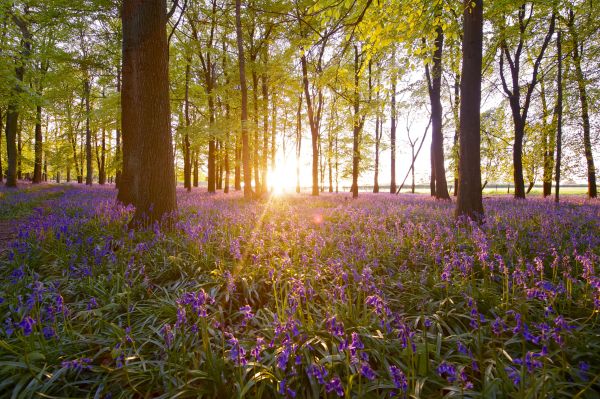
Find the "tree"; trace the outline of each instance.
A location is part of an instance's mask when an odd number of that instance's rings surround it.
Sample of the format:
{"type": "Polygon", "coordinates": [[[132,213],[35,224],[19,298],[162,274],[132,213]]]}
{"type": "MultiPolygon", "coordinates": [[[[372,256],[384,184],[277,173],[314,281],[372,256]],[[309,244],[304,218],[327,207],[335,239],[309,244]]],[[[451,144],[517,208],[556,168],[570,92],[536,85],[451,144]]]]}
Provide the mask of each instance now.
{"type": "Polygon", "coordinates": [[[250,169],[250,154],[248,134],[247,97],[247,85],[245,71],[245,59],[243,41],[241,18],[241,0],[236,0],[236,33],[238,52],[239,69],[241,92],[241,119],[242,153],[242,160],[244,187],[244,197],[248,199],[252,197],[252,185],[250,169]]]}
{"type": "Polygon", "coordinates": [[[512,112],[515,133],[513,151],[515,198],[525,198],[525,189],[524,185],[522,156],[523,152],[523,141],[525,133],[525,128],[534,90],[539,78],[539,69],[546,49],[554,32],[556,18],[556,14],[552,12],[548,29],[536,57],[533,65],[531,79],[526,85],[525,100],[521,104],[522,90],[521,76],[522,72],[522,59],[523,51],[527,45],[526,41],[528,33],[527,29],[534,24],[532,20],[535,5],[531,3],[528,9],[526,3],[522,3],[517,12],[517,40],[514,54],[509,51],[508,39],[514,36],[512,32],[507,34],[506,17],[502,20],[500,28],[500,48],[499,69],[503,90],[509,100],[510,107],[512,112]],[[511,87],[509,88],[505,74],[505,61],[507,62],[511,80],[511,87]]]}
{"type": "Polygon", "coordinates": [[[22,85],[25,73],[25,64],[31,53],[31,46],[32,36],[25,16],[29,13],[29,7],[25,6],[22,14],[16,9],[11,11],[12,15],[12,19],[19,29],[21,34],[21,50],[15,65],[15,75],[16,81],[12,89],[6,119],[6,132],[7,150],[8,166],[6,184],[7,187],[17,187],[17,159],[18,155],[17,148],[17,132],[19,121],[20,109],[19,98],[23,91],[22,85]]]}
{"type": "Polygon", "coordinates": [[[480,158],[480,144],[481,140],[480,131],[481,120],[480,115],[482,68],[483,34],[483,0],[465,0],[463,17],[464,29],[462,49],[463,49],[463,60],[461,77],[460,136],[459,186],[456,213],[457,217],[466,216],[476,220],[482,220],[484,213],[482,201],[480,158]]]}
{"type": "MultiPolygon", "coordinates": [[[[431,160],[432,168],[432,194],[438,199],[449,199],[444,163],[442,121],[442,116],[443,112],[441,98],[442,59],[444,40],[444,33],[441,25],[437,25],[434,44],[435,48],[432,60],[433,64],[430,72],[429,66],[426,62],[426,75],[431,106],[432,126],[431,160]]],[[[436,8],[435,15],[441,15],[441,3],[436,8]]]]}
{"type": "Polygon", "coordinates": [[[139,0],[124,0],[122,10],[123,44],[122,119],[123,149],[123,166],[122,183],[119,189],[119,199],[124,203],[134,205],[136,209],[133,222],[149,222],[160,221],[163,216],[177,210],[175,194],[175,179],[173,163],[173,152],[171,143],[168,64],[168,49],[166,26],[169,16],[166,11],[166,0],[158,0],[150,2],[139,0]]]}
{"type": "Polygon", "coordinates": [[[589,107],[589,101],[586,82],[582,68],[582,59],[583,46],[580,40],[575,24],[575,15],[572,9],[570,9],[567,24],[568,29],[572,45],[572,58],[575,71],[575,77],[577,84],[581,110],[581,116],[583,128],[583,136],[584,150],[587,168],[588,192],[589,198],[597,198],[597,189],[595,168],[591,143],[589,107]]]}

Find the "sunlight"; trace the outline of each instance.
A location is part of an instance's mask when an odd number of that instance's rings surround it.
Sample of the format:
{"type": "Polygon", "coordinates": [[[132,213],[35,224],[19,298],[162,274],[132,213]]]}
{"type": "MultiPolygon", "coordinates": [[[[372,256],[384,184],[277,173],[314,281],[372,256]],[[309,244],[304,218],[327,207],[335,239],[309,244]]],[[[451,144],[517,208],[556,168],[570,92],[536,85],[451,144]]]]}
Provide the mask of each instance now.
{"type": "Polygon", "coordinates": [[[269,170],[268,175],[268,182],[273,188],[272,192],[276,195],[280,195],[288,192],[292,192],[295,190],[296,182],[296,169],[295,165],[287,162],[280,165],[273,170],[269,170]]]}

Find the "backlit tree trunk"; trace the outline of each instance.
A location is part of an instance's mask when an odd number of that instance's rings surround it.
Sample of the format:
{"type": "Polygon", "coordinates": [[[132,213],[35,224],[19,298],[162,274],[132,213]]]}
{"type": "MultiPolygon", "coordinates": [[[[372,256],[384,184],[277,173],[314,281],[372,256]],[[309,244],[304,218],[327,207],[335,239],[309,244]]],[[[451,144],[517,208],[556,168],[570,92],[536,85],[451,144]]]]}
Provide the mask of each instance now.
{"type": "Polygon", "coordinates": [[[247,124],[248,120],[247,113],[247,87],[245,69],[245,61],[241,20],[241,0],[236,0],[236,34],[238,51],[239,69],[241,92],[241,111],[242,161],[244,177],[244,198],[251,198],[252,196],[250,165],[250,156],[248,134],[248,128],[247,124]]]}

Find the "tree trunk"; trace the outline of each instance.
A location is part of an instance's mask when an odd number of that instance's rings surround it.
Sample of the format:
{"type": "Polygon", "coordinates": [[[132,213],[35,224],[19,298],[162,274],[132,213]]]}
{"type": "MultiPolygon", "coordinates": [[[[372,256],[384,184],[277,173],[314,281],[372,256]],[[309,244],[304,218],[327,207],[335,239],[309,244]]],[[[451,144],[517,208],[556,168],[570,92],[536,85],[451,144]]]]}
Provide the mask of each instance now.
{"type": "Polygon", "coordinates": [[[235,138],[235,147],[234,154],[235,158],[234,160],[235,164],[234,179],[234,187],[236,191],[240,191],[242,189],[241,184],[241,156],[242,156],[241,152],[240,141],[241,139],[239,135],[235,138]]]}
{"type": "Polygon", "coordinates": [[[23,121],[22,118],[19,122],[17,130],[17,178],[18,180],[22,180],[22,162],[23,156],[22,152],[23,148],[22,134],[23,126],[23,121]]]}
{"type": "Polygon", "coordinates": [[[101,149],[100,156],[99,179],[99,184],[103,186],[106,182],[106,129],[104,128],[102,129],[101,138],[101,149]]]}
{"type": "Polygon", "coordinates": [[[457,217],[466,216],[476,220],[483,219],[484,212],[482,203],[480,157],[480,113],[482,68],[483,30],[483,0],[465,0],[463,17],[464,29],[462,48],[463,52],[461,91],[460,121],[461,131],[459,142],[460,149],[459,184],[456,213],[457,217]]]}
{"type": "Polygon", "coordinates": [[[245,69],[245,61],[241,20],[241,0],[236,0],[236,33],[238,52],[239,68],[241,92],[241,111],[242,161],[244,177],[244,197],[248,199],[252,197],[252,193],[250,167],[250,157],[247,120],[247,87],[245,69]]]}
{"type": "Polygon", "coordinates": [[[441,101],[442,58],[444,37],[442,27],[440,26],[436,29],[435,50],[433,56],[433,66],[430,74],[428,65],[426,65],[426,72],[431,106],[432,126],[432,141],[431,145],[432,169],[432,195],[439,199],[450,199],[447,184],[445,173],[443,146],[442,119],[443,113],[441,101]]]}
{"type": "Polygon", "coordinates": [[[183,144],[184,172],[184,187],[189,193],[192,188],[191,174],[192,170],[191,159],[191,150],[189,136],[190,117],[189,112],[189,93],[190,71],[190,58],[187,59],[185,74],[185,92],[184,107],[185,129],[183,144]]]}
{"type": "Polygon", "coordinates": [[[397,127],[396,104],[396,92],[397,76],[395,70],[395,55],[396,57],[395,50],[392,53],[392,71],[391,94],[390,117],[391,119],[390,136],[391,170],[390,193],[396,193],[397,188],[396,185],[396,131],[397,127]]]}
{"type": "Polygon", "coordinates": [[[522,160],[523,141],[527,116],[531,102],[533,91],[538,81],[538,73],[541,62],[549,42],[554,32],[556,13],[552,13],[550,24],[539,53],[535,59],[532,71],[532,81],[527,83],[524,103],[521,105],[521,90],[523,85],[520,80],[520,67],[522,51],[525,44],[526,29],[531,19],[531,12],[526,19],[526,6],[523,2],[519,9],[518,16],[519,38],[517,49],[512,58],[507,46],[506,40],[503,38],[501,42],[500,65],[500,75],[503,89],[508,98],[513,118],[515,135],[513,147],[513,164],[515,191],[515,198],[521,199],[525,199],[525,191],[522,160]],[[508,58],[512,87],[508,87],[504,74],[504,58],[508,58]]]}
{"type": "Polygon", "coordinates": [[[584,75],[582,70],[581,63],[580,45],[576,29],[574,26],[574,18],[573,11],[570,9],[569,22],[569,31],[573,45],[572,57],[574,64],[581,108],[581,115],[583,127],[583,139],[585,156],[587,165],[588,187],[588,198],[597,198],[597,188],[595,168],[591,143],[589,109],[586,83],[584,75]]]}
{"type": "Polygon", "coordinates": [[[358,197],[358,180],[359,172],[360,150],[360,139],[361,127],[359,111],[360,104],[359,87],[359,51],[356,45],[354,47],[354,84],[353,107],[354,114],[353,115],[353,141],[352,164],[352,185],[351,190],[353,199],[358,197]]]}
{"type": "MultiPolygon", "coordinates": [[[[270,133],[269,128],[269,98],[267,74],[263,73],[261,77],[261,85],[263,105],[263,144],[261,168],[262,178],[262,192],[265,193],[268,191],[268,181],[267,177],[269,146],[269,137],[270,133]]],[[[267,68],[267,55],[265,55],[264,66],[262,67],[267,68]]]]}
{"type": "Polygon", "coordinates": [[[34,171],[33,175],[32,184],[41,183],[42,179],[42,166],[43,142],[41,121],[42,115],[42,109],[41,105],[37,105],[36,108],[35,138],[34,150],[34,171]]]}
{"type": "Polygon", "coordinates": [[[453,154],[455,166],[454,169],[454,185],[453,196],[458,196],[458,190],[459,182],[458,178],[459,174],[459,148],[460,126],[459,116],[460,92],[460,75],[458,72],[455,76],[454,89],[454,106],[453,112],[455,124],[454,138],[453,143],[453,154]]]}
{"type": "Polygon", "coordinates": [[[301,115],[302,105],[302,93],[300,93],[297,110],[297,116],[296,139],[296,192],[299,193],[301,192],[300,179],[300,157],[301,153],[302,133],[302,119],[301,115]]]}
{"type": "Polygon", "coordinates": [[[543,116],[542,114],[543,131],[542,135],[543,167],[543,198],[547,197],[551,195],[554,163],[554,158],[555,140],[556,136],[551,128],[556,123],[553,117],[552,124],[548,124],[547,120],[549,112],[546,100],[546,97],[544,81],[542,79],[540,94],[543,116]]]}
{"type": "MultiPolygon", "coordinates": [[[[117,118],[116,130],[115,151],[116,168],[115,179],[115,188],[119,188],[120,179],[122,168],[122,162],[121,139],[121,123],[120,118],[117,118]]],[[[117,92],[120,96],[121,90],[121,69],[119,66],[117,69],[117,92]]]]}
{"type": "Polygon", "coordinates": [[[556,41],[557,51],[557,100],[555,112],[557,122],[556,127],[556,166],[555,177],[556,181],[555,196],[555,202],[558,203],[560,198],[559,196],[560,188],[562,153],[562,125],[563,103],[562,65],[562,33],[559,28],[556,41]]]}
{"type": "Polygon", "coordinates": [[[319,128],[317,119],[315,115],[313,104],[309,89],[308,72],[307,60],[304,52],[302,52],[301,60],[303,81],[304,95],[306,97],[307,111],[311,133],[312,155],[312,196],[319,196],[318,181],[318,163],[319,161],[318,146],[319,128]]]}
{"type": "Polygon", "coordinates": [[[192,181],[193,187],[199,187],[199,151],[196,149],[193,153],[192,157],[193,161],[193,177],[192,181]]]}
{"type": "MultiPolygon", "coordinates": [[[[31,42],[32,38],[26,20],[19,16],[13,15],[13,20],[19,28],[22,34],[20,59],[16,62],[15,75],[17,81],[12,90],[7,112],[6,123],[7,156],[8,164],[6,183],[6,187],[17,187],[17,159],[18,155],[16,141],[19,116],[19,107],[18,98],[22,90],[21,84],[23,83],[24,75],[25,71],[24,66],[31,53],[31,42]]],[[[26,5],[24,12],[27,15],[29,11],[26,5]]]]}
{"type": "Polygon", "coordinates": [[[133,222],[150,223],[161,220],[164,215],[177,211],[175,185],[174,160],[170,127],[169,80],[168,65],[169,53],[166,31],[167,18],[166,9],[166,0],[147,2],[139,0],[124,0],[122,10],[123,42],[123,76],[122,99],[123,146],[124,166],[121,189],[128,187],[126,198],[136,209],[133,222]]]}
{"type": "Polygon", "coordinates": [[[378,180],[379,176],[379,158],[380,136],[380,118],[379,113],[376,117],[375,136],[375,159],[374,178],[374,182],[373,193],[379,193],[379,184],[378,180]]]}
{"type": "Polygon", "coordinates": [[[91,138],[90,121],[91,116],[90,103],[91,86],[89,78],[87,76],[84,82],[84,90],[86,117],[85,143],[86,149],[86,185],[92,185],[93,175],[92,150],[91,138]]]}

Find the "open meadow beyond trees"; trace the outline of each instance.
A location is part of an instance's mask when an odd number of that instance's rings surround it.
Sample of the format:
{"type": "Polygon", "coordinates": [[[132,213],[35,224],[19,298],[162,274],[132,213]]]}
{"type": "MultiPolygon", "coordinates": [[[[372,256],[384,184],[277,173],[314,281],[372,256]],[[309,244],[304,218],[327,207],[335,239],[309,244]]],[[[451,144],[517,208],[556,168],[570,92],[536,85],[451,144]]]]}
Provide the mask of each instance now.
{"type": "Polygon", "coordinates": [[[116,204],[114,189],[63,185],[28,188],[20,192],[2,191],[0,218],[20,213],[18,235],[1,261],[0,312],[3,316],[0,335],[0,392],[7,397],[218,397],[419,397],[597,397],[600,360],[598,250],[600,242],[600,204],[572,196],[558,205],[541,198],[524,202],[505,197],[485,198],[486,224],[456,223],[451,203],[420,195],[365,194],[353,201],[349,195],[287,195],[249,203],[240,195],[210,195],[178,191],[179,214],[165,231],[158,227],[130,231],[127,225],[133,210],[116,204]]]}

